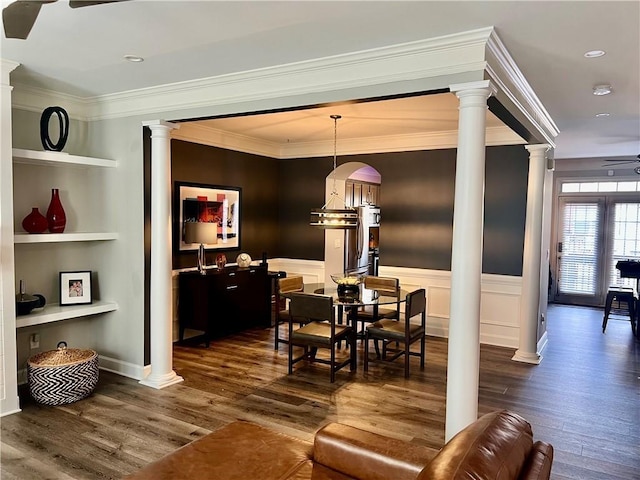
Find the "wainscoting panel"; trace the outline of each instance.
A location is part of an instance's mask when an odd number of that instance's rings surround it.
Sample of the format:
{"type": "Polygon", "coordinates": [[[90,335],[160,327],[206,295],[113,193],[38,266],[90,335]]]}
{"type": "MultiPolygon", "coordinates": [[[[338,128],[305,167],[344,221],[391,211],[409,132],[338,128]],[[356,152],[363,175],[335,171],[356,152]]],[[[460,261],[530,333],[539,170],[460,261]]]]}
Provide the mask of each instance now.
{"type": "MultiPolygon", "coordinates": [[[[480,336],[481,343],[500,346],[518,348],[520,319],[521,277],[515,277],[485,274],[481,281],[480,336]]],[[[410,291],[420,288],[425,288],[427,297],[427,334],[438,337],[448,337],[450,306],[450,272],[446,271],[381,266],[379,275],[399,278],[403,289],[410,291]]],[[[324,262],[307,260],[278,258],[268,260],[270,271],[285,271],[288,276],[302,275],[305,283],[318,283],[324,280],[324,262]]],[[[173,336],[175,342],[178,338],[178,286],[176,269],[173,273],[173,336]]]]}

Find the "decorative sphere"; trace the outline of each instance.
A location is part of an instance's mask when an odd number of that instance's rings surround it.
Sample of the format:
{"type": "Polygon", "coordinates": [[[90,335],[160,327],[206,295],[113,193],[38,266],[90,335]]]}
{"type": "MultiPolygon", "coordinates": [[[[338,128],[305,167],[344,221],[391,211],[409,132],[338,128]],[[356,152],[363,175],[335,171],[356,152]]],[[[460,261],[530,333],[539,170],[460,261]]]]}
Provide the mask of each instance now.
{"type": "Polygon", "coordinates": [[[245,268],[247,267],[251,264],[252,260],[250,256],[246,253],[242,253],[237,256],[236,262],[239,267],[245,268]]]}

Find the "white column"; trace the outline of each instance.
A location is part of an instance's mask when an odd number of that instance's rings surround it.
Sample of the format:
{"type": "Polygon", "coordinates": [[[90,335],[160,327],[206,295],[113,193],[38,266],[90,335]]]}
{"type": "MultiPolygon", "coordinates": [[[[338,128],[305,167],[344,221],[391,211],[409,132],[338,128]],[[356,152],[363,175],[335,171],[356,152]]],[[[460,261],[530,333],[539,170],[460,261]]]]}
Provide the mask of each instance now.
{"type": "Polygon", "coordinates": [[[519,348],[511,360],[534,364],[539,364],[542,358],[537,351],[540,290],[543,208],[546,165],[546,151],[551,147],[545,143],[540,145],[529,145],[525,147],[529,152],[529,169],[525,229],[520,320],[519,348]]]}
{"type": "Polygon", "coordinates": [[[171,221],[171,167],[170,132],[176,125],[162,121],[144,122],[151,130],[151,244],[150,287],[150,346],[151,368],[150,374],[139,383],[153,388],[160,389],[184,381],[172,369],[172,256],[171,221]]]}
{"type": "Polygon", "coordinates": [[[13,194],[12,125],[12,87],[10,83],[10,73],[20,64],[0,59],[0,244],[0,367],[0,415],[6,415],[20,411],[17,383],[17,359],[15,300],[13,194]]]}
{"type": "Polygon", "coordinates": [[[477,419],[478,403],[479,363],[480,343],[479,339],[484,197],[485,157],[485,132],[487,99],[495,90],[488,80],[469,84],[451,85],[450,90],[456,94],[460,101],[455,187],[452,251],[450,312],[449,328],[445,440],[449,440],[458,432],[477,419]]]}

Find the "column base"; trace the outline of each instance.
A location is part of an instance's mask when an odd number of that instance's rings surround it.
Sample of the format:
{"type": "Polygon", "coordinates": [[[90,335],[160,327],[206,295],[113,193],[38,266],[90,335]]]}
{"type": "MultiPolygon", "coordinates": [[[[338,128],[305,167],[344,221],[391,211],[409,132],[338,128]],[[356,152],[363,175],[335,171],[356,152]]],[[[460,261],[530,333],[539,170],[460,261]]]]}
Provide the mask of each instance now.
{"type": "Polygon", "coordinates": [[[518,349],[512,358],[512,360],[524,363],[535,364],[540,364],[542,360],[542,356],[540,354],[536,353],[523,352],[518,349]]]}
{"type": "Polygon", "coordinates": [[[174,371],[170,371],[172,372],[162,375],[155,375],[152,373],[144,379],[139,381],[140,384],[153,388],[158,389],[162,389],[167,387],[184,381],[183,377],[178,376],[174,371]]]}

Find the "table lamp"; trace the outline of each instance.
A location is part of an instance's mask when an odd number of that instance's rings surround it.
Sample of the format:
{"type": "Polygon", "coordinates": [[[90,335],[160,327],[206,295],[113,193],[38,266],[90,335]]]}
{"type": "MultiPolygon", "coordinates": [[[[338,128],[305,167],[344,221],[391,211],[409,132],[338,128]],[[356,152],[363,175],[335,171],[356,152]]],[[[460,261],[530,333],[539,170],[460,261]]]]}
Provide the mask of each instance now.
{"type": "Polygon", "coordinates": [[[213,244],[217,243],[217,223],[195,222],[185,222],[185,232],[184,241],[188,244],[200,244],[198,251],[198,269],[199,273],[204,275],[206,262],[204,244],[213,244]]]}

